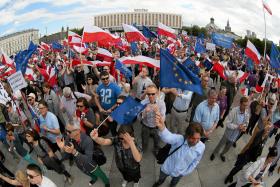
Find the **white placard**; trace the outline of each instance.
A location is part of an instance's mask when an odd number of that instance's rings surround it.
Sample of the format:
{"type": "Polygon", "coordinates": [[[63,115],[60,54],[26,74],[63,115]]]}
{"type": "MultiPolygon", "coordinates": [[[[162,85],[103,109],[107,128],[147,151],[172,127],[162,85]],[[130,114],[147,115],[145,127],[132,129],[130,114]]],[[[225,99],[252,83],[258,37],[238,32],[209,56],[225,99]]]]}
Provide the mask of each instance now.
{"type": "Polygon", "coordinates": [[[0,83],[0,102],[1,104],[6,105],[7,102],[10,101],[11,101],[11,99],[5,89],[3,85],[0,83]]]}
{"type": "Polygon", "coordinates": [[[14,93],[18,90],[19,90],[26,87],[27,85],[27,84],[23,76],[21,71],[17,71],[17,72],[8,77],[7,79],[14,93]]]}
{"type": "Polygon", "coordinates": [[[215,44],[207,42],[206,45],[206,49],[209,50],[215,51],[215,44]]]}

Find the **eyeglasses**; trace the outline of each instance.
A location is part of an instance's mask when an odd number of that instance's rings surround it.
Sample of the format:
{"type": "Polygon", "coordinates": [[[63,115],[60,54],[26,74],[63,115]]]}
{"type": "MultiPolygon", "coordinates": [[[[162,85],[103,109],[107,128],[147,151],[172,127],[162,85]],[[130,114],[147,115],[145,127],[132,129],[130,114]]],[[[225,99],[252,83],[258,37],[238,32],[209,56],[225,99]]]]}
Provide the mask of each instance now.
{"type": "Polygon", "coordinates": [[[82,105],[76,105],[77,108],[81,108],[85,106],[82,105]]]}
{"type": "Polygon", "coordinates": [[[156,93],[147,93],[148,96],[152,96],[156,95],[156,93]]]}
{"type": "Polygon", "coordinates": [[[101,78],[101,80],[108,80],[110,78],[108,77],[103,77],[105,78],[101,78]]]}
{"type": "Polygon", "coordinates": [[[32,179],[39,176],[39,175],[34,176],[29,174],[27,174],[27,177],[31,179],[32,179]]]}
{"type": "Polygon", "coordinates": [[[66,129],[65,131],[67,134],[71,134],[73,132],[77,130],[78,129],[75,129],[71,131],[66,129]]]}

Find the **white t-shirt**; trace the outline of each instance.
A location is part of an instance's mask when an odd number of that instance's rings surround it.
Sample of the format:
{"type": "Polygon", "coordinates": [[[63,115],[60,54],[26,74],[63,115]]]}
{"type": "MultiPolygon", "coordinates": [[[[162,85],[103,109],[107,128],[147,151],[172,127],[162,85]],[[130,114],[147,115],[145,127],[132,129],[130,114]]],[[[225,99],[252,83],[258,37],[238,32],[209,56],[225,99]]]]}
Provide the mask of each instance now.
{"type": "Polygon", "coordinates": [[[40,187],[57,187],[57,185],[48,178],[44,176],[41,178],[43,178],[41,184],[37,186],[40,187]]]}

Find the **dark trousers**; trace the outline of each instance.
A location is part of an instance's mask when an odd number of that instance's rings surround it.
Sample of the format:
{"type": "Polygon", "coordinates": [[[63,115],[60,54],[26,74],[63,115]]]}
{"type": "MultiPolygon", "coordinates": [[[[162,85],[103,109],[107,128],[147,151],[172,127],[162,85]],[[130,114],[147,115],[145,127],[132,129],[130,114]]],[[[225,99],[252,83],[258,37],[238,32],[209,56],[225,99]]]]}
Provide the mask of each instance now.
{"type": "Polygon", "coordinates": [[[272,187],[279,187],[280,185],[280,177],[273,185],[272,187]]]}
{"type": "Polygon", "coordinates": [[[119,168],[119,170],[121,173],[124,179],[125,180],[129,182],[131,182],[138,183],[140,178],[141,178],[140,169],[140,167],[133,169],[122,168],[124,169],[119,168]]]}
{"type": "Polygon", "coordinates": [[[220,126],[221,127],[223,127],[223,123],[225,119],[229,113],[230,108],[228,107],[226,110],[224,115],[223,118],[222,118],[218,121],[217,128],[220,126]]]}
{"type": "MultiPolygon", "coordinates": [[[[163,172],[160,170],[160,174],[159,179],[154,186],[158,186],[162,184],[168,176],[168,175],[163,172]]],[[[182,176],[177,176],[179,177],[172,177],[170,184],[170,187],[175,187],[178,183],[180,180],[182,176]]]]}
{"type": "MultiPolygon", "coordinates": [[[[227,187],[235,187],[237,183],[236,181],[235,183],[233,183],[227,187]]],[[[250,187],[251,185],[251,183],[248,183],[248,184],[241,186],[244,187],[250,187]]]]}
{"type": "Polygon", "coordinates": [[[64,165],[58,158],[54,157],[45,156],[42,160],[44,164],[47,168],[47,169],[56,171],[57,173],[65,175],[65,177],[70,177],[71,175],[66,170],[64,165]]]}
{"type": "Polygon", "coordinates": [[[142,142],[142,148],[144,153],[147,149],[150,135],[151,137],[152,135],[154,142],[154,151],[158,151],[159,147],[159,143],[160,139],[158,135],[157,129],[155,128],[150,128],[143,124],[142,125],[142,130],[141,134],[142,142]]]}
{"type": "Polygon", "coordinates": [[[227,179],[232,179],[234,175],[240,171],[240,169],[241,171],[243,167],[249,162],[248,159],[246,159],[244,155],[238,155],[238,157],[233,169],[232,169],[227,177],[227,179]]]}
{"type": "Polygon", "coordinates": [[[261,115],[257,115],[253,114],[254,115],[250,115],[252,116],[250,117],[248,126],[246,130],[246,133],[250,133],[248,134],[252,135],[252,132],[260,116],[261,115]]]}
{"type": "Polygon", "coordinates": [[[116,131],[117,127],[117,122],[116,121],[112,121],[112,122],[107,121],[106,123],[108,124],[110,131],[113,137],[117,136],[117,129],[116,131]]]}

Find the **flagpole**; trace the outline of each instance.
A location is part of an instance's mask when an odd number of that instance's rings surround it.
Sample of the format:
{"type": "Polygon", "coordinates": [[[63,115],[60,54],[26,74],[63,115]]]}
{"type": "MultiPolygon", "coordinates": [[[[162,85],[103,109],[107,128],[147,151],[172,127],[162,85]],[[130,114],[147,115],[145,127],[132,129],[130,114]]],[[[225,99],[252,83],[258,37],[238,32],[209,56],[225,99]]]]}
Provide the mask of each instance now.
{"type": "Polygon", "coordinates": [[[264,59],[266,62],[266,20],[264,8],[264,4],[263,0],[262,0],[263,14],[264,19],[265,31],[265,40],[264,53],[264,59]]]}
{"type": "Polygon", "coordinates": [[[105,122],[110,116],[109,114],[97,127],[96,129],[98,130],[105,122]]]}

